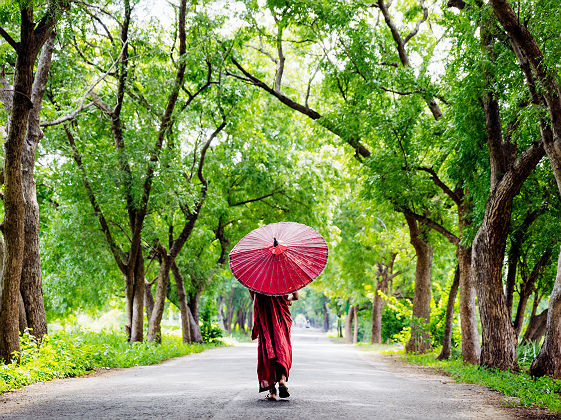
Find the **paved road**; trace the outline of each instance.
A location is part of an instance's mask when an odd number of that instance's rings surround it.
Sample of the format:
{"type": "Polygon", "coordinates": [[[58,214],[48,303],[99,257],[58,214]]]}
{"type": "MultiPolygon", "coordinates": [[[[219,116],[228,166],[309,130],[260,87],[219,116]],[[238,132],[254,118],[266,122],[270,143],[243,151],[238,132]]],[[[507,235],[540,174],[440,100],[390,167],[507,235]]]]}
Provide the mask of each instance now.
{"type": "Polygon", "coordinates": [[[453,383],[450,379],[392,365],[379,356],[345,345],[332,343],[322,334],[314,331],[295,329],[293,333],[294,359],[289,385],[292,395],[291,399],[274,402],[264,400],[264,393],[257,394],[256,361],[256,343],[249,343],[227,348],[212,349],[203,353],[171,360],[160,365],[110,371],[106,373],[33,385],[0,397],[0,418],[95,418],[238,419],[492,419],[515,418],[514,411],[504,408],[495,394],[478,387],[453,383]]]}

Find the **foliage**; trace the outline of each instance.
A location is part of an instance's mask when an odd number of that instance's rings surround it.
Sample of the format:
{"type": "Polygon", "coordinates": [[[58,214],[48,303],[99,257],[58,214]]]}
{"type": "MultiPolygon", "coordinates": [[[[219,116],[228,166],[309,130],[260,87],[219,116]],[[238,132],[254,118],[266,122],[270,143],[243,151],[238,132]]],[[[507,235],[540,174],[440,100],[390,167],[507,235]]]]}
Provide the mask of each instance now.
{"type": "Polygon", "coordinates": [[[86,374],[96,368],[124,368],[133,366],[154,364],[170,358],[200,352],[210,347],[221,345],[221,341],[215,341],[211,344],[184,344],[179,336],[165,335],[162,345],[148,342],[129,344],[123,335],[111,331],[91,332],[79,329],[75,329],[69,332],[58,332],[48,336],[44,336],[42,345],[38,349],[34,337],[26,331],[21,337],[21,344],[20,363],[14,363],[0,366],[0,393],[36,382],[45,381],[57,378],[72,377],[86,374]]]}
{"type": "Polygon", "coordinates": [[[213,316],[216,312],[216,308],[214,306],[212,301],[208,300],[202,308],[200,312],[200,319],[202,323],[201,328],[201,332],[204,343],[212,343],[219,342],[219,339],[223,336],[223,332],[216,322],[213,322],[213,316]]]}
{"type": "Polygon", "coordinates": [[[387,306],[385,306],[382,312],[382,327],[381,332],[382,342],[391,341],[396,342],[401,341],[399,335],[407,325],[407,319],[403,317],[398,316],[398,312],[391,308],[387,306]]]}

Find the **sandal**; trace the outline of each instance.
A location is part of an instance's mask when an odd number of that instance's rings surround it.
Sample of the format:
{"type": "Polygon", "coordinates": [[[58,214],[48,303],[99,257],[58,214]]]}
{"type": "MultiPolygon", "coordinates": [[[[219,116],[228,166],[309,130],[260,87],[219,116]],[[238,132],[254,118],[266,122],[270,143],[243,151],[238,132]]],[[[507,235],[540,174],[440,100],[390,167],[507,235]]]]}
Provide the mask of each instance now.
{"type": "Polygon", "coordinates": [[[275,401],[277,400],[277,396],[276,387],[274,386],[269,389],[269,393],[266,395],[265,399],[271,401],[275,401]]]}
{"type": "Polygon", "coordinates": [[[290,394],[287,386],[279,384],[279,394],[280,398],[286,398],[290,397],[290,394]]]}

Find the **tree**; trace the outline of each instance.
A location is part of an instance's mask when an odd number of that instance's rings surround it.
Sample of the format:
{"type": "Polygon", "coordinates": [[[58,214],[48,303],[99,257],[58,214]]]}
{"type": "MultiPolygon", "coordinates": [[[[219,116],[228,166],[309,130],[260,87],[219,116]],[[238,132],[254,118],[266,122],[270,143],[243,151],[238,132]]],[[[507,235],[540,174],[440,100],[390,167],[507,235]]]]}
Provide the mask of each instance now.
{"type": "MultiPolygon", "coordinates": [[[[511,5],[507,0],[492,0],[491,5],[497,18],[510,37],[522,72],[523,72],[534,103],[546,105],[551,120],[550,124],[542,117],[540,121],[540,129],[543,134],[543,147],[548,156],[559,190],[561,194],[561,92],[556,77],[558,73],[547,61],[538,42],[533,34],[519,19],[511,5]],[[543,92],[536,89],[537,82],[543,87],[543,92]]],[[[557,378],[561,378],[561,350],[559,344],[561,337],[561,323],[559,315],[561,311],[561,253],[560,251],[556,282],[550,300],[545,340],[539,355],[533,363],[531,369],[532,374],[537,375],[549,374],[557,378]]]]}
{"type": "MultiPolygon", "coordinates": [[[[162,172],[162,151],[174,149],[175,132],[183,115],[214,82],[212,78],[215,55],[205,34],[199,32],[197,13],[187,18],[187,2],[182,1],[178,10],[176,35],[179,46],[177,62],[173,57],[174,46],[149,43],[150,36],[147,32],[133,33],[132,7],[128,0],[124,0],[121,12],[112,13],[103,9],[95,10],[98,15],[111,18],[108,24],[95,14],[93,19],[85,18],[72,36],[74,47],[82,59],[82,67],[76,70],[94,74],[95,81],[88,86],[72,112],[58,117],[50,125],[62,123],[73,158],[81,175],[83,184],[108,246],[124,278],[127,309],[127,333],[131,341],[142,341],[145,286],[145,271],[143,249],[143,234],[154,180],[162,172]],[[118,192],[107,198],[106,186],[95,185],[90,179],[98,175],[87,169],[98,170],[95,165],[84,163],[83,152],[76,141],[76,132],[96,145],[90,129],[93,125],[101,132],[109,131],[113,149],[110,159],[100,163],[107,168],[112,166],[110,174],[118,174],[111,182],[118,192]],[[81,51],[87,40],[77,40],[77,35],[85,35],[89,29],[99,34],[98,47],[112,52],[115,59],[108,62],[106,70],[81,51]],[[90,112],[82,113],[76,112],[89,109],[84,103],[87,97],[106,119],[109,128],[90,112]],[[126,216],[106,216],[106,212],[119,209],[115,197],[120,197],[126,209],[126,216]],[[156,81],[171,86],[167,92],[149,89],[156,81]],[[146,71],[139,74],[136,67],[150,63],[146,71]],[[117,87],[115,92],[106,77],[113,78],[117,87]],[[130,56],[130,51],[140,49],[144,54],[130,56]],[[133,123],[135,114],[139,117],[140,127],[133,123]],[[144,131],[144,138],[137,138],[137,130],[144,131]],[[123,227],[122,223],[128,225],[128,233],[123,227]],[[67,124],[72,119],[73,127],[67,124]],[[118,31],[113,36],[111,30],[118,31]]],[[[160,314],[162,291],[156,300],[155,322],[160,314]]],[[[149,338],[154,339],[157,326],[153,323],[149,338]]],[[[171,261],[164,261],[167,266],[169,272],[171,261]]],[[[94,153],[91,158],[96,161],[98,156],[94,153]]],[[[108,153],[107,149],[100,153],[108,153]]]]}
{"type": "MultiPolygon", "coordinates": [[[[29,179],[24,179],[22,172],[22,160],[24,156],[26,134],[28,130],[30,112],[33,106],[32,94],[35,93],[36,105],[39,105],[41,94],[39,85],[43,82],[38,82],[37,90],[33,92],[33,74],[36,58],[44,44],[48,40],[61,12],[66,6],[66,2],[52,1],[38,22],[33,22],[36,17],[33,4],[26,4],[20,8],[20,41],[14,40],[5,29],[0,28],[0,34],[16,52],[16,61],[14,71],[13,95],[8,101],[10,108],[7,137],[5,144],[4,173],[4,220],[2,224],[2,231],[6,246],[6,263],[4,267],[0,312],[0,358],[6,362],[11,360],[12,353],[19,350],[19,299],[23,266],[25,256],[26,210],[24,192],[24,182],[29,183],[29,179]]],[[[26,296],[34,324],[39,328],[38,334],[46,333],[46,325],[41,318],[41,294],[34,291],[40,286],[35,272],[35,278],[29,277],[27,271],[24,278],[23,289],[26,296]]],[[[39,114],[33,116],[32,124],[35,129],[39,114]]],[[[25,156],[28,161],[31,157],[26,151],[25,156]]],[[[34,146],[30,145],[30,151],[34,151],[34,146]]],[[[41,79],[47,75],[40,75],[41,79]]]]}

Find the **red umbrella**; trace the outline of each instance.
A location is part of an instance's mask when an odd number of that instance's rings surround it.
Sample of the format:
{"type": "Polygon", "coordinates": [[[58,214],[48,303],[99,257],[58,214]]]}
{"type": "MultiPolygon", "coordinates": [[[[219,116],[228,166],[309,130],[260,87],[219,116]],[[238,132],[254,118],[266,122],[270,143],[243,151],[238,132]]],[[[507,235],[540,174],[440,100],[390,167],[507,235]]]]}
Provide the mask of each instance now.
{"type": "Polygon", "coordinates": [[[305,225],[292,222],[281,222],[263,226],[252,231],[239,241],[229,254],[229,263],[233,274],[242,284],[251,290],[268,295],[285,295],[301,289],[319,276],[327,264],[328,254],[327,244],[320,234],[313,229],[305,225]]]}

